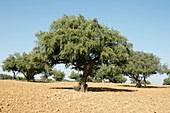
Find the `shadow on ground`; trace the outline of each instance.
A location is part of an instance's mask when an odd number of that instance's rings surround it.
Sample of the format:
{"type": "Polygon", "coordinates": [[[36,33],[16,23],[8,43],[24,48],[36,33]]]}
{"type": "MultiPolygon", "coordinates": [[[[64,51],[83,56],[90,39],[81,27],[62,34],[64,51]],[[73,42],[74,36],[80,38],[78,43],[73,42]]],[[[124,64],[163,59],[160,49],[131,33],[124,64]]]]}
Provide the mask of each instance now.
{"type": "MultiPolygon", "coordinates": [[[[142,86],[141,88],[170,88],[170,86],[145,86],[147,87],[142,86]]],[[[130,87],[137,87],[134,85],[117,85],[117,86],[130,87]]]]}
{"type": "MultiPolygon", "coordinates": [[[[139,90],[137,90],[123,89],[121,89],[109,88],[105,87],[88,87],[88,91],[97,92],[134,92],[139,90]]],[[[52,87],[49,89],[75,89],[72,87],[52,87]]]]}

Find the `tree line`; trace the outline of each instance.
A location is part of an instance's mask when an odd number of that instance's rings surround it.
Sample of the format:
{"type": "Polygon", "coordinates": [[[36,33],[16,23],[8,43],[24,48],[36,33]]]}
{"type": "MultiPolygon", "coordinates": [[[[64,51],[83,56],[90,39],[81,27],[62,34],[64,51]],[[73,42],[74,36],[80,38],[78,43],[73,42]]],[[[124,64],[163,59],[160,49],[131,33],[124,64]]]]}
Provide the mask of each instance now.
{"type": "Polygon", "coordinates": [[[15,80],[17,73],[22,73],[27,80],[27,81],[34,80],[34,76],[41,73],[43,74],[46,80],[51,74],[53,67],[58,64],[65,64],[66,67],[70,67],[83,73],[79,77],[79,83],[80,91],[84,92],[87,90],[87,86],[86,82],[90,77],[94,79],[100,78],[103,82],[106,78],[111,82],[115,82],[117,78],[122,79],[123,76],[127,76],[134,79],[137,87],[141,87],[141,81],[144,80],[144,86],[146,86],[146,78],[154,74],[160,73],[161,74],[165,73],[168,74],[170,72],[167,65],[160,63],[160,58],[151,53],[147,53],[140,51],[133,51],[133,44],[128,42],[128,39],[124,36],[120,35],[119,31],[99,23],[97,18],[91,19],[87,19],[82,15],[77,16],[64,14],[63,16],[55,21],[53,21],[49,28],[49,31],[41,31],[35,34],[37,38],[35,46],[30,53],[21,53],[23,54],[15,53],[14,55],[10,55],[3,63],[2,67],[4,71],[12,71],[15,80]]]}

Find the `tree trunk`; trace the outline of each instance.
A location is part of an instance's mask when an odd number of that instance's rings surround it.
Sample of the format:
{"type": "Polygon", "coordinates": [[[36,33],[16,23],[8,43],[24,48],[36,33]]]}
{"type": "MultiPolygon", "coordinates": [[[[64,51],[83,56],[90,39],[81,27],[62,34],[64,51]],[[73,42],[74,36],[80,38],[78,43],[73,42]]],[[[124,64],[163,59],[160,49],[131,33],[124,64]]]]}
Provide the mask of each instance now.
{"type": "Polygon", "coordinates": [[[48,83],[48,75],[45,73],[44,78],[46,83],[47,81],[48,83]]]}
{"type": "Polygon", "coordinates": [[[137,88],[141,88],[142,86],[139,79],[138,78],[138,77],[135,78],[136,82],[136,86],[137,88]]]}
{"type": "Polygon", "coordinates": [[[16,75],[14,71],[13,74],[13,79],[16,80],[16,75]]]}
{"type": "Polygon", "coordinates": [[[139,79],[138,81],[137,79],[136,83],[136,87],[139,88],[143,87],[142,86],[139,79]]]}
{"type": "Polygon", "coordinates": [[[26,77],[28,82],[30,82],[30,76],[28,72],[26,72],[26,77]]]}
{"type": "Polygon", "coordinates": [[[104,83],[105,82],[103,76],[102,79],[102,83],[104,83]]]}
{"type": "Polygon", "coordinates": [[[88,76],[88,72],[87,65],[85,62],[83,75],[82,77],[79,84],[80,84],[81,87],[80,92],[86,92],[88,89],[88,85],[87,87],[86,81],[88,76]]]}
{"type": "Polygon", "coordinates": [[[145,73],[143,78],[145,79],[143,79],[144,83],[144,87],[146,87],[146,75],[145,73]]]}

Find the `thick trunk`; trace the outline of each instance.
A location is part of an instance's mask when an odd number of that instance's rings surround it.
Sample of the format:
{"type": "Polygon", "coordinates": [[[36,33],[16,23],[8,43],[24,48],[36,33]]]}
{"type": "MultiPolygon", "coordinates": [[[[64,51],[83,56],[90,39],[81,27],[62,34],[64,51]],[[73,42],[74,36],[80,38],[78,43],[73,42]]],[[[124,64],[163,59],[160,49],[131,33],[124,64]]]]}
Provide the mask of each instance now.
{"type": "Polygon", "coordinates": [[[86,82],[88,75],[88,73],[87,64],[84,65],[84,70],[83,75],[81,79],[79,85],[80,83],[81,88],[80,91],[82,92],[86,92],[88,90],[88,86],[87,86],[86,82]]]}
{"type": "Polygon", "coordinates": [[[44,76],[45,82],[48,82],[48,77],[46,73],[45,74],[44,76]]]}
{"type": "Polygon", "coordinates": [[[146,78],[147,74],[144,74],[144,87],[146,87],[146,78]]]}
{"type": "Polygon", "coordinates": [[[144,87],[146,87],[146,76],[144,74],[144,87]]]}
{"type": "Polygon", "coordinates": [[[136,87],[141,88],[142,86],[139,79],[138,81],[137,79],[136,83],[136,87]]]}
{"type": "Polygon", "coordinates": [[[138,77],[135,78],[136,82],[136,87],[141,88],[142,86],[139,79],[138,78],[138,77]]]}
{"type": "Polygon", "coordinates": [[[16,75],[14,71],[13,74],[13,79],[16,80],[16,75]]]}
{"type": "Polygon", "coordinates": [[[30,82],[30,76],[28,72],[26,72],[26,77],[28,82],[30,82]]]}

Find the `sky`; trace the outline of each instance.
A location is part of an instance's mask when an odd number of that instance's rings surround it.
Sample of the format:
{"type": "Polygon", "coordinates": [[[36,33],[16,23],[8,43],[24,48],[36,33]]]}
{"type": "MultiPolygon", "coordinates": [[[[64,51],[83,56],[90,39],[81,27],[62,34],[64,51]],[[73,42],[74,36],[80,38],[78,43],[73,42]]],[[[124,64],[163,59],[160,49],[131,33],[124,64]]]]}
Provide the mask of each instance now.
{"type": "MultiPolygon", "coordinates": [[[[136,51],[143,51],[148,53],[152,53],[161,58],[161,63],[170,65],[170,34],[170,0],[83,0],[26,0],[0,0],[0,66],[2,65],[2,63],[10,54],[14,54],[16,52],[22,53],[23,52],[29,53],[36,44],[35,42],[37,39],[34,34],[37,33],[41,30],[43,31],[47,31],[51,23],[59,18],[63,17],[63,14],[74,15],[83,14],[87,18],[94,19],[92,18],[97,18],[100,23],[114,28],[116,30],[120,31],[120,34],[124,36],[130,41],[127,42],[133,43],[133,49],[136,51]]],[[[164,78],[168,77],[166,74],[162,75],[156,74],[147,79],[153,84],[162,85],[164,78]]],[[[66,77],[70,74],[72,70],[64,68],[64,65],[58,65],[55,69],[65,71],[66,77]]],[[[0,67],[0,73],[11,74],[7,72],[3,72],[1,67],[0,67]]],[[[126,82],[129,83],[129,80],[126,82]]]]}

